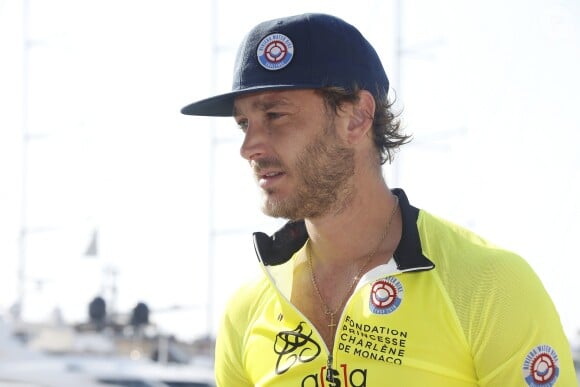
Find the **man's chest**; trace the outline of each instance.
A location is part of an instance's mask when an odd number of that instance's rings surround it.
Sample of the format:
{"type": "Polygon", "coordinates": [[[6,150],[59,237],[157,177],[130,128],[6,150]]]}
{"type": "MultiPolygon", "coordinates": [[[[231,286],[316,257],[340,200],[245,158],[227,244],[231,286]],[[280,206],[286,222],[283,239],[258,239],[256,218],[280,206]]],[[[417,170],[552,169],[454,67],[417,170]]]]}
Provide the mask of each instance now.
{"type": "Polygon", "coordinates": [[[471,386],[476,385],[470,352],[452,308],[444,294],[435,287],[428,276],[389,276],[375,280],[358,289],[348,302],[334,329],[334,347],[332,354],[322,339],[320,321],[316,326],[294,306],[279,299],[273,299],[259,319],[255,321],[250,330],[244,358],[248,367],[247,371],[256,385],[267,386],[282,385],[295,386],[386,386],[390,385],[471,386]]]}

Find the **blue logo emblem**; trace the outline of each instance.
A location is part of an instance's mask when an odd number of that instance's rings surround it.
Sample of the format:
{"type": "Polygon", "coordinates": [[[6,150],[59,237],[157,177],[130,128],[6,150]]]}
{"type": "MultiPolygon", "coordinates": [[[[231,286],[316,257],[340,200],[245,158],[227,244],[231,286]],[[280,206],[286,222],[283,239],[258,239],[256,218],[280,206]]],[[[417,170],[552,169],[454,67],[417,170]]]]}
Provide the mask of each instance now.
{"type": "Polygon", "coordinates": [[[387,277],[377,281],[372,285],[369,304],[369,307],[372,312],[376,314],[389,314],[395,311],[401,304],[404,292],[401,282],[396,277],[387,277]]]}
{"type": "Polygon", "coordinates": [[[268,70],[279,70],[287,66],[292,60],[294,52],[294,46],[292,41],[286,36],[280,33],[277,33],[266,36],[259,44],[257,50],[257,58],[262,67],[268,70]]]}
{"type": "Polygon", "coordinates": [[[522,367],[524,379],[528,387],[552,387],[554,386],[559,375],[559,360],[556,352],[550,345],[539,345],[531,350],[526,356],[522,367]]]}

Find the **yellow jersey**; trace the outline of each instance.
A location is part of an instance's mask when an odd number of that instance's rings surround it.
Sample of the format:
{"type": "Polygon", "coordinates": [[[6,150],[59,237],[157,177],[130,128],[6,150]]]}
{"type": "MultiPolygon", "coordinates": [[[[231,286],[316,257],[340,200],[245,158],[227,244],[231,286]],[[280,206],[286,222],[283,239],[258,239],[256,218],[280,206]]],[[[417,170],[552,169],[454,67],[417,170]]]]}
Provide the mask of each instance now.
{"type": "Polygon", "coordinates": [[[217,385],[225,387],[266,386],[326,387],[401,386],[421,387],[524,386],[532,387],[577,386],[569,342],[563,332],[557,311],[538,277],[522,258],[489,243],[465,229],[411,206],[402,190],[392,190],[399,198],[403,223],[402,239],[389,263],[373,268],[362,277],[346,305],[337,326],[333,352],[329,351],[317,330],[290,301],[295,258],[301,253],[308,236],[303,222],[290,222],[271,237],[261,233],[254,233],[255,248],[265,274],[262,278],[241,288],[230,300],[217,338],[215,368],[217,385]]]}

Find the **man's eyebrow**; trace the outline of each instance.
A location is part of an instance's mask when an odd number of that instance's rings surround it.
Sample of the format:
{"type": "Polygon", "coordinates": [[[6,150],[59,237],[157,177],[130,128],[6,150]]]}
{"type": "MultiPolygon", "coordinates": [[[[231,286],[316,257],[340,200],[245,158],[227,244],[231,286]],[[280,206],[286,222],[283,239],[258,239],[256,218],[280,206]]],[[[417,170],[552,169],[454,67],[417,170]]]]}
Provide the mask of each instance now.
{"type": "MultiPolygon", "coordinates": [[[[277,98],[272,100],[262,101],[256,101],[252,104],[252,108],[256,110],[262,111],[266,111],[273,108],[281,106],[291,106],[291,103],[285,98],[277,98]]],[[[241,115],[240,111],[234,106],[233,112],[233,116],[241,115]]]]}
{"type": "Polygon", "coordinates": [[[254,104],[254,108],[255,108],[259,110],[265,111],[275,107],[282,106],[286,106],[290,105],[289,101],[285,98],[278,98],[280,99],[276,99],[268,101],[258,101],[254,104]]]}

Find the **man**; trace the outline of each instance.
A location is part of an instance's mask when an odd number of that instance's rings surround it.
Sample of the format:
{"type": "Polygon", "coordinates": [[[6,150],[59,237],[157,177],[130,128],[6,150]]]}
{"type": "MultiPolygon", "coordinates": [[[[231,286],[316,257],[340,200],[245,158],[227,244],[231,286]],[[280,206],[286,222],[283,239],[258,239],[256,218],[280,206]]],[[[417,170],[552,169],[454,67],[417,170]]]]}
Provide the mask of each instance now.
{"type": "Polygon", "coordinates": [[[256,253],[265,273],[264,278],[243,287],[229,303],[216,343],[216,378],[219,386],[555,386],[572,386],[576,381],[569,346],[555,309],[539,279],[519,256],[489,244],[470,232],[411,205],[402,189],[389,190],[380,168],[408,138],[401,132],[387,100],[389,82],[375,50],[354,27],[330,15],[306,14],[264,22],[254,28],[241,45],[235,65],[233,92],[192,103],[181,110],[186,115],[233,116],[245,136],[240,153],[249,163],[264,194],[263,211],[268,215],[290,219],[286,226],[271,236],[254,233],[256,253]]]}

